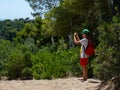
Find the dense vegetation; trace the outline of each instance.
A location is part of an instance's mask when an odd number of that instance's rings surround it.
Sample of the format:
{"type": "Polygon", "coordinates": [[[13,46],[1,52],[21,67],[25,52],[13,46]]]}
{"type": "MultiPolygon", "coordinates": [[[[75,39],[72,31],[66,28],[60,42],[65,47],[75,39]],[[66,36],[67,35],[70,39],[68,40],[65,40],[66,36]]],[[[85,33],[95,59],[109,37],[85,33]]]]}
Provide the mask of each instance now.
{"type": "Polygon", "coordinates": [[[15,79],[19,78],[24,79],[31,79],[33,78],[38,79],[42,79],[47,78],[47,79],[67,77],[70,76],[80,76],[82,71],[79,65],[79,46],[74,45],[73,40],[73,33],[78,32],[80,33],[83,28],[87,28],[91,31],[90,36],[95,44],[96,52],[94,56],[90,58],[88,67],[89,69],[89,75],[90,77],[94,76],[100,79],[105,80],[112,78],[112,77],[120,75],[120,46],[119,48],[120,42],[120,4],[120,0],[49,0],[40,1],[30,0],[26,0],[34,10],[33,16],[34,14],[35,18],[33,21],[28,18],[24,19],[6,20],[0,21],[0,49],[1,47],[0,54],[0,76],[6,76],[10,79],[15,79]],[[46,8],[40,8],[42,4],[46,8]]]}

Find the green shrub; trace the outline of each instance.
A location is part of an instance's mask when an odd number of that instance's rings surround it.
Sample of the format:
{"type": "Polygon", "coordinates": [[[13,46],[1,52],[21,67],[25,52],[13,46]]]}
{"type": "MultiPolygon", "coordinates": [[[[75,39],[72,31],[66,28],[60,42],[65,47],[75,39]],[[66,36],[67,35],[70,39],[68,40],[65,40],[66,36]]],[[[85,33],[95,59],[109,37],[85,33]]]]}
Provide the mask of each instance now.
{"type": "Polygon", "coordinates": [[[15,79],[19,77],[21,77],[21,72],[24,66],[23,64],[25,63],[22,63],[23,54],[21,54],[18,52],[15,53],[11,55],[10,56],[9,60],[8,60],[6,68],[7,68],[8,74],[9,79],[15,79]]]}
{"type": "Polygon", "coordinates": [[[32,56],[32,60],[33,64],[32,68],[33,76],[35,79],[45,79],[45,78],[49,79],[56,78],[60,78],[64,77],[71,76],[75,75],[76,76],[80,75],[81,71],[79,64],[79,54],[78,50],[80,49],[76,48],[73,48],[66,50],[59,49],[55,52],[50,52],[49,48],[44,47],[44,48],[39,51],[39,52],[32,56]]]}
{"type": "Polygon", "coordinates": [[[20,79],[24,78],[22,79],[27,79],[31,78],[32,74],[30,69],[32,65],[31,57],[31,53],[27,52],[25,52],[23,53],[21,49],[16,48],[16,50],[14,47],[14,52],[11,53],[6,64],[6,69],[8,73],[8,77],[9,79],[13,79],[22,78],[20,79]]]}
{"type": "Polygon", "coordinates": [[[8,59],[9,55],[12,50],[12,43],[11,45],[10,41],[0,39],[0,49],[1,47],[0,54],[0,76],[5,76],[7,71],[6,71],[5,67],[6,69],[6,63],[8,59]]]}
{"type": "Polygon", "coordinates": [[[22,73],[21,71],[22,77],[20,78],[25,79],[32,79],[32,69],[29,67],[25,67],[22,71],[22,73]]]}
{"type": "Polygon", "coordinates": [[[95,62],[96,61],[94,65],[95,65],[94,72],[97,77],[103,80],[107,80],[110,79],[115,76],[120,75],[120,45],[119,47],[120,43],[120,17],[115,17],[117,16],[113,17],[113,21],[109,23],[104,23],[98,27],[99,33],[100,34],[99,38],[100,44],[98,45],[96,55],[98,56],[95,58],[95,62]]]}

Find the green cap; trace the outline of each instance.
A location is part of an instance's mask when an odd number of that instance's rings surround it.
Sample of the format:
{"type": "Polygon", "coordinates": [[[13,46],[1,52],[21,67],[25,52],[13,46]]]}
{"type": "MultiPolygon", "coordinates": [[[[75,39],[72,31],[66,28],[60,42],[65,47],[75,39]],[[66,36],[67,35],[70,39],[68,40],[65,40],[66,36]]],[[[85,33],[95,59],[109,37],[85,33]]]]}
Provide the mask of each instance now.
{"type": "Polygon", "coordinates": [[[89,34],[89,30],[87,29],[83,29],[82,32],[82,34],[89,34]]]}

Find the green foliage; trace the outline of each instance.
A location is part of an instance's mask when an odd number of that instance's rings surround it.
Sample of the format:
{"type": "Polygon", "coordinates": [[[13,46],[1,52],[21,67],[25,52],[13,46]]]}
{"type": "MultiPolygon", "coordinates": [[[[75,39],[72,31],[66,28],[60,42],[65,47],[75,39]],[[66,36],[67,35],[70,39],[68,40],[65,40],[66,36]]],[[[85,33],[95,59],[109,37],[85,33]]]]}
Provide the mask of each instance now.
{"type": "Polygon", "coordinates": [[[24,0],[28,2],[30,6],[34,11],[35,12],[31,14],[34,16],[41,16],[39,15],[43,16],[45,12],[49,11],[50,9],[58,5],[58,2],[62,0],[24,0]]]}
{"type": "Polygon", "coordinates": [[[36,35],[35,31],[36,32],[37,31],[35,26],[31,23],[27,23],[27,25],[26,23],[24,29],[20,32],[18,33],[18,37],[23,40],[20,40],[24,42],[28,37],[35,37],[36,35]]]}
{"type": "Polygon", "coordinates": [[[39,17],[38,17],[33,21],[35,22],[26,23],[24,28],[22,28],[24,29],[17,33],[17,35],[16,40],[22,43],[23,43],[29,38],[33,38],[34,40],[34,44],[37,44],[35,45],[40,46],[40,44],[42,40],[41,36],[42,38],[41,34],[42,32],[41,28],[42,22],[42,19],[39,17]]]}
{"type": "Polygon", "coordinates": [[[23,55],[18,52],[20,51],[16,52],[10,56],[9,60],[8,60],[6,68],[7,68],[8,73],[8,77],[11,79],[12,79],[16,78],[21,77],[21,72],[24,66],[23,64],[25,63],[22,63],[22,59],[23,55]]]}
{"type": "Polygon", "coordinates": [[[33,77],[36,79],[45,79],[45,78],[49,79],[61,77],[66,77],[70,75],[75,75],[77,76],[80,72],[81,74],[81,71],[79,65],[78,53],[75,52],[77,52],[75,48],[71,48],[70,50],[59,50],[56,52],[50,52],[48,48],[43,48],[43,49],[39,51],[39,52],[34,55],[33,56],[32,61],[33,59],[33,68],[32,66],[33,73],[33,77]],[[77,73],[74,73],[75,72],[77,73]]]}
{"type": "Polygon", "coordinates": [[[24,24],[31,21],[31,20],[28,19],[30,18],[22,19],[23,18],[19,19],[11,20],[7,19],[3,21],[0,21],[0,38],[5,39],[12,41],[14,40],[12,39],[16,37],[16,33],[20,31],[21,31],[21,30],[24,26],[24,24]]]}
{"type": "Polygon", "coordinates": [[[28,52],[28,49],[27,51],[23,50],[21,50],[25,48],[23,46],[19,44],[19,47],[14,48],[14,51],[11,52],[8,59],[6,63],[6,70],[8,74],[7,75],[9,79],[15,79],[19,78],[23,79],[27,79],[31,78],[32,74],[30,69],[32,65],[31,57],[31,53],[28,52]]]}
{"type": "Polygon", "coordinates": [[[0,76],[7,74],[6,73],[5,66],[8,59],[9,55],[12,50],[12,46],[10,42],[8,40],[4,40],[0,39],[0,49],[1,47],[0,54],[0,76]]]}
{"type": "Polygon", "coordinates": [[[110,3],[109,0],[104,1],[98,0],[92,1],[94,0],[63,0],[59,5],[59,6],[52,8],[45,16],[43,27],[45,31],[46,34],[47,32],[47,35],[60,36],[66,36],[71,33],[76,32],[80,33],[83,28],[87,28],[89,29],[91,33],[90,34],[91,38],[96,42],[95,44],[97,47],[98,41],[97,43],[97,38],[93,38],[95,37],[98,37],[98,33],[96,29],[99,24],[104,21],[109,21],[111,20],[112,12],[110,5],[111,5],[111,1],[110,3]]]}
{"type": "Polygon", "coordinates": [[[32,79],[33,78],[32,75],[32,69],[31,68],[26,66],[22,71],[21,74],[22,75],[21,79],[32,79]]]}
{"type": "Polygon", "coordinates": [[[97,54],[95,66],[95,73],[97,76],[99,78],[104,80],[109,79],[115,76],[120,75],[120,46],[119,48],[120,42],[120,17],[118,17],[114,16],[112,22],[108,23],[104,23],[98,27],[99,33],[100,34],[99,39],[100,43],[98,47],[97,48],[97,54]]]}

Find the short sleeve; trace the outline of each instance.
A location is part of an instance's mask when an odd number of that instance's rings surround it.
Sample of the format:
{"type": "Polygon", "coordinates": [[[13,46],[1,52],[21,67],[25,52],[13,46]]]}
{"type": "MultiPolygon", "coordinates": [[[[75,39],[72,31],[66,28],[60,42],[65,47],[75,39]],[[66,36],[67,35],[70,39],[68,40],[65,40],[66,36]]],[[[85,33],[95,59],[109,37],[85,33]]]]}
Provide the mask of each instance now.
{"type": "Polygon", "coordinates": [[[85,49],[87,47],[88,43],[88,39],[86,38],[84,38],[80,40],[80,43],[85,46],[85,49]]]}

